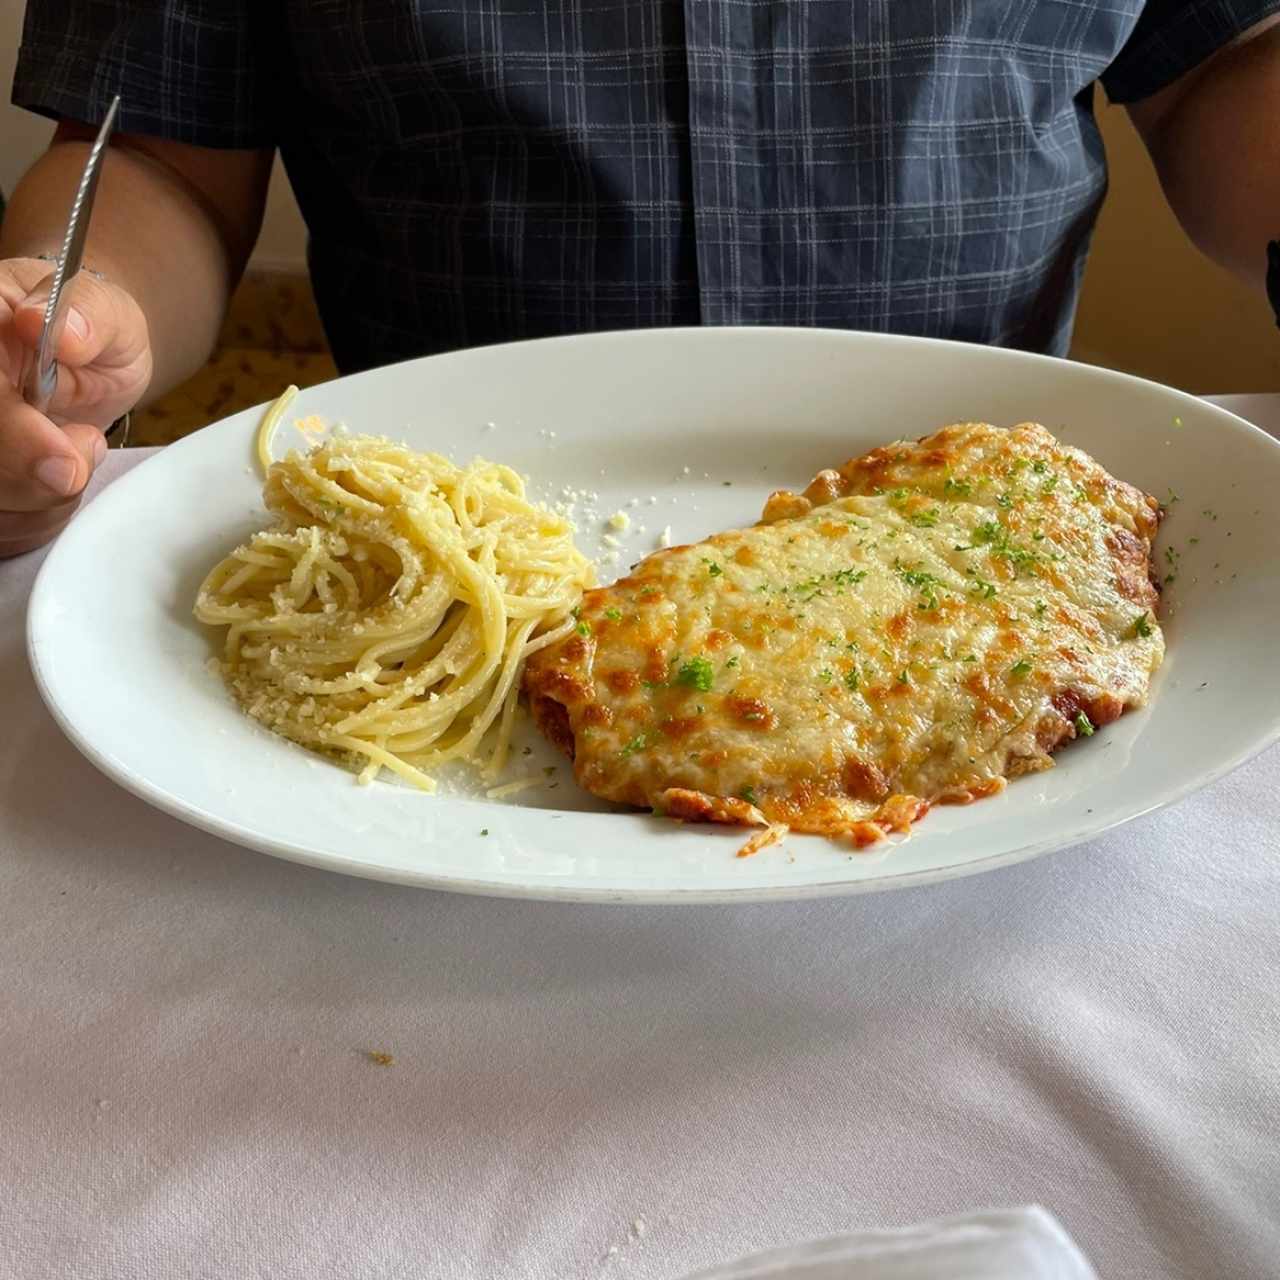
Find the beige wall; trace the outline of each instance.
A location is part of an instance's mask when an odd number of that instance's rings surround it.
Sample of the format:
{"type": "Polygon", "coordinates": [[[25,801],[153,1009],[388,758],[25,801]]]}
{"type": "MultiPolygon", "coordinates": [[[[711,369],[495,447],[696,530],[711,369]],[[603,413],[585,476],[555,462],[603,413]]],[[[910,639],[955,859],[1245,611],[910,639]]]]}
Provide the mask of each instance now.
{"type": "MultiPolygon", "coordinates": [[[[1280,337],[1265,303],[1204,260],[1185,240],[1163,201],[1149,163],[1122,110],[1103,107],[1102,122],[1112,166],[1112,190],[1100,222],[1081,306],[1074,353],[1079,358],[1124,369],[1200,392],[1280,390],[1280,337]]],[[[24,0],[0,0],[0,85],[6,90],[0,113],[0,185],[9,190],[48,139],[49,124],[7,105],[24,0]]],[[[282,171],[277,167],[255,265],[301,271],[305,262],[305,231],[282,171]]]]}
{"type": "Polygon", "coordinates": [[[47,122],[11,106],[9,100],[24,8],[24,0],[0,0],[0,105],[0,168],[0,189],[8,192],[36,154],[46,145],[52,127],[47,122]]]}
{"type": "Polygon", "coordinates": [[[1111,188],[1097,228],[1077,323],[1073,354],[1078,358],[1140,374],[1196,392],[1280,391],[1280,334],[1266,301],[1205,259],[1191,246],[1165,203],[1148,156],[1122,108],[1100,106],[1100,118],[1111,167],[1111,188]]]}

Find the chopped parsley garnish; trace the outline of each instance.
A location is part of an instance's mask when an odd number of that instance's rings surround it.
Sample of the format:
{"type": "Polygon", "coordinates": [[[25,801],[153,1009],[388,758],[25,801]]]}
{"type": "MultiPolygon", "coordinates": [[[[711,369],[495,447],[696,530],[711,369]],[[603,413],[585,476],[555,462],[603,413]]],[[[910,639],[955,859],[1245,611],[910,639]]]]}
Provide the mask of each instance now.
{"type": "Polygon", "coordinates": [[[1012,496],[1007,493],[997,495],[996,500],[997,505],[1006,510],[1011,509],[1014,503],[1012,496]]]}
{"type": "Polygon", "coordinates": [[[819,673],[819,679],[824,683],[830,683],[833,678],[832,670],[824,668],[819,673]]]}
{"type": "Polygon", "coordinates": [[[1037,576],[1036,563],[1038,558],[1035,552],[1010,544],[1004,547],[994,550],[993,554],[1010,562],[1019,570],[1027,570],[1033,576],[1037,576]]]}
{"type": "Polygon", "coordinates": [[[1048,465],[1043,459],[1037,459],[1032,463],[1032,468],[1035,473],[1042,475],[1046,473],[1048,469],[1048,465]]]}
{"type": "Polygon", "coordinates": [[[711,577],[720,576],[723,572],[722,567],[717,563],[703,557],[703,562],[707,564],[708,568],[708,572],[711,577]]]}
{"type": "Polygon", "coordinates": [[[713,687],[714,673],[710,660],[703,656],[697,656],[687,661],[680,667],[676,677],[676,683],[703,692],[709,691],[713,687]]]}
{"type": "Polygon", "coordinates": [[[1036,600],[1035,613],[1037,618],[1043,617],[1046,611],[1047,606],[1045,600],[1036,600]]]}
{"type": "Polygon", "coordinates": [[[611,621],[620,621],[622,617],[621,611],[615,607],[611,607],[605,610],[604,616],[611,621]]]}
{"type": "Polygon", "coordinates": [[[1058,476],[1051,474],[1043,483],[1041,487],[1041,492],[1045,494],[1051,494],[1056,489],[1058,482],[1058,476]]]}
{"type": "Polygon", "coordinates": [[[647,738],[645,734],[641,733],[629,741],[622,749],[621,754],[624,756],[629,756],[645,749],[647,745],[647,738]]]}
{"type": "Polygon", "coordinates": [[[738,667],[740,662],[740,658],[738,655],[734,655],[727,660],[726,664],[726,669],[732,669],[738,667]]]}
{"type": "Polygon", "coordinates": [[[990,546],[992,555],[1007,560],[1019,570],[1026,569],[1034,574],[1038,555],[1010,541],[1008,528],[997,521],[986,521],[975,528],[971,536],[973,546],[990,546]]]}
{"type": "Polygon", "coordinates": [[[1152,629],[1148,620],[1148,616],[1145,612],[1136,618],[1133,624],[1133,631],[1138,638],[1148,638],[1152,633],[1152,629]]]}
{"type": "Polygon", "coordinates": [[[850,568],[835,571],[831,573],[813,577],[796,583],[776,588],[767,583],[757,586],[756,591],[776,590],[783,595],[793,595],[802,603],[807,603],[815,598],[826,597],[823,584],[830,583],[841,589],[860,583],[867,575],[867,570],[855,570],[850,568]]]}
{"type": "Polygon", "coordinates": [[[1025,659],[1020,659],[1010,668],[1012,676],[1020,679],[1030,674],[1033,668],[1031,662],[1025,659]]]}
{"type": "Polygon", "coordinates": [[[756,794],[752,786],[748,786],[743,788],[740,794],[740,798],[749,804],[755,805],[756,801],[756,794]]]}
{"type": "Polygon", "coordinates": [[[936,527],[940,513],[939,509],[935,508],[930,510],[917,512],[908,517],[909,523],[916,527],[927,528],[936,527]]]}
{"type": "Polygon", "coordinates": [[[844,676],[844,683],[846,687],[850,692],[854,692],[858,691],[860,684],[860,676],[857,668],[853,668],[844,676]]]}
{"type": "Polygon", "coordinates": [[[973,490],[972,483],[963,480],[958,481],[948,476],[944,483],[943,492],[946,497],[967,497],[971,495],[973,490]]]}
{"type": "Polygon", "coordinates": [[[918,590],[925,598],[918,608],[926,610],[938,609],[938,590],[944,585],[934,576],[924,571],[904,569],[898,566],[897,572],[906,584],[918,590]]]}
{"type": "Polygon", "coordinates": [[[1086,713],[1082,711],[1076,716],[1074,723],[1078,734],[1085,737],[1091,736],[1095,733],[1095,728],[1086,713]]]}
{"type": "Polygon", "coordinates": [[[898,682],[905,685],[910,683],[908,671],[903,668],[898,677],[898,682]]]}
{"type": "Polygon", "coordinates": [[[902,503],[907,497],[910,491],[906,487],[901,487],[890,491],[889,495],[890,499],[896,504],[902,503]]]}
{"type": "Polygon", "coordinates": [[[982,599],[991,599],[997,595],[997,589],[995,585],[977,576],[970,588],[971,592],[975,593],[982,599]]]}

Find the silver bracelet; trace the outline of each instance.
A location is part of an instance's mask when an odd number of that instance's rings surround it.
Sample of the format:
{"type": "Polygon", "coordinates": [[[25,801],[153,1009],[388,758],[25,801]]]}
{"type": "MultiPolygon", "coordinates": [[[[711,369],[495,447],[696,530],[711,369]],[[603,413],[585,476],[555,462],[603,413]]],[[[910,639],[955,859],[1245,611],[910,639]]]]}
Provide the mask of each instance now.
{"type": "Polygon", "coordinates": [[[132,411],[127,411],[122,416],[114,421],[104,432],[104,437],[109,441],[110,447],[123,448],[127,446],[131,428],[131,417],[132,411]],[[113,434],[118,433],[113,440],[113,434]]]}
{"type": "MultiPolygon", "coordinates": [[[[45,261],[57,266],[59,259],[57,255],[45,253],[43,254],[34,255],[36,260],[45,261]]],[[[82,265],[81,269],[87,272],[99,280],[105,282],[107,278],[104,274],[93,269],[82,265]]]]}

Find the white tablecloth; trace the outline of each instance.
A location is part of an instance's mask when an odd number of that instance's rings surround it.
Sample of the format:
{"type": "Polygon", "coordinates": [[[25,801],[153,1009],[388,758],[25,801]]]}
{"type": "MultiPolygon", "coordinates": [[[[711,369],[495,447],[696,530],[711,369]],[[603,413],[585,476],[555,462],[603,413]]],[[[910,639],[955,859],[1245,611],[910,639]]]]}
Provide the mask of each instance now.
{"type": "MultiPolygon", "coordinates": [[[[999,872],[908,892],[781,906],[619,909],[469,899],[343,878],[262,857],[188,829],[107,783],[66,743],[37,700],[21,639],[25,602],[40,556],[0,565],[0,1276],[64,1279],[397,1277],[668,1280],[745,1252],[856,1227],[896,1225],[970,1208],[1038,1202],[1058,1216],[1105,1280],[1280,1275],[1280,754],[1273,751],[1196,797],[1088,845],[999,872]]],[[[1280,396],[1233,405],[1280,428],[1280,396]]],[[[107,480],[140,457],[111,455],[107,480]]]]}

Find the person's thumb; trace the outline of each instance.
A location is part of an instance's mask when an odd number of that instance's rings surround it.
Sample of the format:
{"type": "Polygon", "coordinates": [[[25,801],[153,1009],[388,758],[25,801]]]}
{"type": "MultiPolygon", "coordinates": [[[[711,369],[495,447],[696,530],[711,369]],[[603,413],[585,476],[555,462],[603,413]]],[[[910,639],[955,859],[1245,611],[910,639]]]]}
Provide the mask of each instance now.
{"type": "MultiPolygon", "coordinates": [[[[148,333],[145,318],[134,299],[122,289],[83,270],[66,287],[63,304],[66,308],[65,321],[55,354],[57,361],[70,369],[92,364],[109,369],[133,365],[141,359],[148,347],[148,333]]],[[[38,345],[52,283],[51,277],[37,285],[17,307],[14,314],[15,332],[24,345],[34,349],[38,345]]]]}

